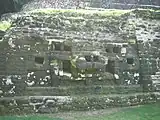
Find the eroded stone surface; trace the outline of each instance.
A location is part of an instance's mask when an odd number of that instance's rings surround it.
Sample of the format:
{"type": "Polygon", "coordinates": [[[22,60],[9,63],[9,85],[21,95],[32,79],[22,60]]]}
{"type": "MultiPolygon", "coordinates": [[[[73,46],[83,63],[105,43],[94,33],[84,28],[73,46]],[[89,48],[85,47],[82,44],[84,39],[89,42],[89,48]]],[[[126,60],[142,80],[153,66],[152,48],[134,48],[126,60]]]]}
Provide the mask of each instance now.
{"type": "MultiPolygon", "coordinates": [[[[144,61],[148,61],[148,65],[152,65],[147,70],[152,72],[145,75],[151,75],[157,71],[158,73],[158,66],[157,62],[158,58],[158,52],[155,51],[158,46],[156,46],[155,42],[159,37],[159,20],[147,18],[140,17],[137,11],[128,13],[121,16],[107,16],[103,15],[103,10],[97,17],[96,13],[87,14],[72,12],[65,12],[55,11],[51,14],[46,14],[42,12],[29,13],[31,14],[26,13],[17,18],[17,19],[3,39],[4,44],[6,41],[7,53],[6,70],[7,74],[22,75],[27,75],[25,79],[26,85],[31,86],[38,85],[45,86],[50,84],[54,84],[52,79],[68,79],[83,80],[92,78],[96,78],[100,80],[109,79],[113,79],[120,84],[139,84],[139,76],[145,76],[142,72],[144,67],[142,67],[144,61]],[[151,58],[146,58],[146,56],[151,56],[151,58]],[[154,52],[157,55],[153,55],[154,52]]],[[[147,63],[143,66],[147,67],[147,63]]]]}
{"type": "MultiPolygon", "coordinates": [[[[44,87],[53,86],[57,87],[68,86],[76,86],[73,90],[79,87],[77,86],[112,85],[122,85],[131,86],[139,84],[143,86],[143,90],[148,91],[159,91],[159,43],[160,35],[159,30],[160,24],[158,11],[142,10],[137,11],[137,10],[123,14],[115,15],[111,11],[91,11],[87,10],[82,12],[72,10],[68,11],[62,10],[48,10],[51,12],[41,10],[43,11],[28,12],[20,15],[13,23],[10,29],[7,31],[0,44],[0,56],[2,61],[0,64],[1,91],[0,92],[1,96],[6,96],[25,95],[24,91],[26,87],[38,87],[36,86],[44,87]],[[111,12],[106,14],[105,12],[111,12]]],[[[84,101],[92,101],[90,106],[94,106],[93,98],[88,100],[87,94],[82,101],[71,99],[72,103],[68,103],[56,106],[58,104],[57,99],[43,98],[36,100],[32,110],[42,112],[53,112],[60,108],[77,110],[83,107],[83,109],[90,109],[89,103],[84,101]],[[53,107],[49,107],[50,103],[53,107]]],[[[97,104],[102,107],[104,100],[108,102],[104,107],[109,107],[113,100],[104,96],[100,98],[103,102],[97,104]]],[[[118,95],[117,101],[122,100],[120,103],[124,100],[124,105],[132,105],[130,98],[122,99],[118,95]]],[[[65,92],[61,89],[57,89],[57,94],[68,95],[75,95],[76,91],[74,94],[65,92]]],[[[132,98],[139,101],[132,104],[139,104],[145,99],[143,95],[141,99],[132,98]]],[[[153,99],[153,96],[145,98],[149,101],[153,99]]],[[[99,91],[99,86],[92,90],[99,91]]],[[[155,101],[159,100],[158,97],[154,97],[155,101]]],[[[116,106],[117,102],[112,102],[116,106]]],[[[97,94],[91,92],[88,93],[93,94],[97,94]]],[[[97,105],[94,109],[98,109],[97,105]]],[[[95,98],[95,101],[100,100],[95,98]]],[[[28,108],[28,102],[26,106],[28,108]]],[[[89,91],[88,88],[85,89],[89,91]]],[[[62,98],[61,100],[66,100],[62,98]]]]}

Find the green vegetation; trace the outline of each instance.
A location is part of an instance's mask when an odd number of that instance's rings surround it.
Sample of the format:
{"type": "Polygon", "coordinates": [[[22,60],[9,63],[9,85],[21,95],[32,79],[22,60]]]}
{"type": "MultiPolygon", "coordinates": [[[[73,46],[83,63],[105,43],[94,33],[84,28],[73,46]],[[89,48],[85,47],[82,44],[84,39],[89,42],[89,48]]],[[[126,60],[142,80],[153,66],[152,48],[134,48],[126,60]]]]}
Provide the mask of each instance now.
{"type": "MultiPolygon", "coordinates": [[[[157,104],[153,104],[141,106],[133,108],[130,108],[124,109],[119,112],[114,113],[110,112],[113,114],[102,114],[98,116],[94,114],[93,115],[89,115],[85,114],[85,116],[77,113],[76,116],[74,113],[73,116],[72,116],[74,120],[159,120],[160,118],[160,103],[155,103],[157,104]]],[[[61,119],[66,117],[61,115],[61,116],[63,118],[54,118],[51,117],[55,115],[48,115],[49,117],[42,115],[39,115],[35,116],[28,116],[20,117],[12,116],[0,117],[0,120],[63,120],[65,119],[61,119]]],[[[66,113],[65,115],[67,115],[66,113]]]]}
{"type": "Polygon", "coordinates": [[[6,21],[1,21],[0,24],[0,30],[5,31],[9,28],[10,28],[11,25],[12,24],[6,21]]]}
{"type": "Polygon", "coordinates": [[[43,117],[41,116],[42,117],[34,116],[26,116],[22,117],[10,116],[6,116],[4,117],[0,117],[0,120],[64,120],[60,118],[51,118],[44,116],[43,117]]]}
{"type": "Polygon", "coordinates": [[[65,9],[60,10],[54,9],[36,9],[38,10],[30,11],[32,13],[50,14],[63,13],[76,13],[78,15],[94,15],[94,14],[102,16],[107,16],[105,17],[110,16],[118,16],[122,15],[131,11],[132,10],[89,10],[79,9],[77,10],[73,9],[69,9],[65,10],[65,9]]]}
{"type": "Polygon", "coordinates": [[[74,16],[80,17],[81,16],[85,16],[83,17],[90,15],[88,16],[101,17],[118,17],[123,15],[127,15],[128,16],[130,12],[132,12],[136,14],[137,16],[138,17],[154,19],[160,19],[160,10],[145,9],[141,9],[125,10],[117,10],[113,9],[101,10],[95,9],[91,10],[83,9],[64,9],[60,10],[56,9],[51,9],[51,8],[49,9],[38,9],[31,11],[30,12],[30,13],[35,14],[49,14],[53,15],[55,14],[59,14],[63,13],[63,15],[67,15],[70,14],[74,16]]]}
{"type": "Polygon", "coordinates": [[[144,9],[139,9],[132,11],[137,15],[135,16],[145,19],[149,19],[147,18],[152,19],[158,19],[159,21],[160,17],[160,10],[144,9]]]}
{"type": "Polygon", "coordinates": [[[97,116],[91,117],[87,117],[76,119],[79,120],[159,120],[160,118],[160,103],[156,103],[158,104],[153,104],[142,106],[135,108],[126,109],[120,112],[115,113],[108,115],[97,116]]]}

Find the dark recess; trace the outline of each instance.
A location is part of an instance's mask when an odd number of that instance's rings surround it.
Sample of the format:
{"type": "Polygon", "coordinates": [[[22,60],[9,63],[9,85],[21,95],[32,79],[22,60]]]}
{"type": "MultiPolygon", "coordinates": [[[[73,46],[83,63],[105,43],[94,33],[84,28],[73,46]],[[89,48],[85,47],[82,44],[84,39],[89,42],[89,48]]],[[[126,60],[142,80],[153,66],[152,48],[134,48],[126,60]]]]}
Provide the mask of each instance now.
{"type": "Polygon", "coordinates": [[[43,64],[44,62],[44,57],[35,57],[35,62],[38,64],[43,64]]]}

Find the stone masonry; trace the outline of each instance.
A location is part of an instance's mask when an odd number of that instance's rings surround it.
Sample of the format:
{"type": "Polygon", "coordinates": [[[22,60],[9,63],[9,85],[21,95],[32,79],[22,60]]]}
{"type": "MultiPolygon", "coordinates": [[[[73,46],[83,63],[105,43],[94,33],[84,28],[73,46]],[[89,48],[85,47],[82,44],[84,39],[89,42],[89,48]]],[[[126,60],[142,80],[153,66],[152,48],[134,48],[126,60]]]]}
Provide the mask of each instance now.
{"type": "MultiPolygon", "coordinates": [[[[159,91],[160,77],[159,72],[159,58],[160,20],[160,15],[159,11],[149,10],[118,11],[114,10],[106,10],[102,11],[94,10],[61,10],[46,9],[29,12],[25,12],[17,17],[17,19],[13,21],[10,29],[6,33],[2,39],[0,45],[0,66],[1,90],[0,92],[1,96],[29,96],[31,97],[24,97],[23,103],[21,97],[16,98],[24,108],[40,112],[44,110],[51,112],[65,110],[76,110],[80,109],[85,110],[94,108],[99,110],[99,105],[103,103],[104,107],[115,106],[122,106],[142,104],[152,102],[159,100],[159,93],[153,93],[159,91]],[[127,95],[111,95],[113,94],[120,94],[123,93],[130,93],[131,96],[127,95]],[[97,100],[92,94],[98,94],[97,100]],[[140,93],[144,91],[150,92],[152,93],[140,93]],[[112,94],[109,96],[103,97],[103,95],[112,94]],[[75,94],[80,94],[83,95],[79,97],[75,94]],[[137,93],[136,96],[132,93],[137,93]],[[61,95],[63,97],[57,97],[61,95]],[[48,95],[49,97],[44,97],[48,95]]],[[[2,102],[7,101],[8,97],[0,100],[2,102]]]]}

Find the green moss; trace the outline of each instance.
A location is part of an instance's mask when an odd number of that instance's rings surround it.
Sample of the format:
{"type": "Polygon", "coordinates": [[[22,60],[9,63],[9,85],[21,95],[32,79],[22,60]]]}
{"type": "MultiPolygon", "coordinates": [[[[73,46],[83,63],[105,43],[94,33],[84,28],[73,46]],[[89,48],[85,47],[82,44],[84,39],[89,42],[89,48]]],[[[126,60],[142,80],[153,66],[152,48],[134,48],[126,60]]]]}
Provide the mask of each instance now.
{"type": "Polygon", "coordinates": [[[145,19],[158,19],[159,21],[160,17],[160,10],[144,9],[136,9],[138,10],[134,10],[133,13],[135,13],[137,17],[139,17],[145,19]]]}
{"type": "Polygon", "coordinates": [[[5,31],[9,28],[10,28],[11,25],[12,24],[6,21],[2,21],[1,23],[0,21],[0,30],[5,31]]]}
{"type": "Polygon", "coordinates": [[[134,13],[138,16],[136,17],[148,18],[155,19],[159,19],[160,17],[160,10],[144,9],[128,10],[110,10],[112,9],[104,10],[92,10],[76,9],[64,9],[60,10],[56,9],[38,9],[36,10],[30,11],[30,13],[35,14],[51,14],[49,15],[63,14],[65,16],[80,17],[80,16],[87,17],[101,18],[110,17],[118,17],[124,15],[128,16],[132,11],[134,13]]]}
{"type": "Polygon", "coordinates": [[[130,44],[136,44],[136,40],[134,39],[129,39],[128,42],[130,44]]]}
{"type": "Polygon", "coordinates": [[[29,11],[32,13],[36,13],[47,14],[51,14],[64,13],[68,13],[73,14],[75,13],[79,16],[88,15],[93,16],[91,15],[105,16],[105,17],[110,16],[121,16],[121,15],[129,12],[132,10],[100,10],[102,11],[98,10],[86,10],[82,9],[74,10],[76,9],[71,9],[63,10],[65,9],[60,10],[52,9],[37,9],[39,10],[29,11]]]}

